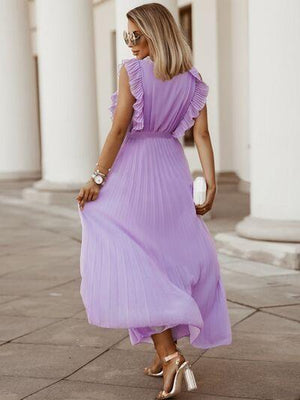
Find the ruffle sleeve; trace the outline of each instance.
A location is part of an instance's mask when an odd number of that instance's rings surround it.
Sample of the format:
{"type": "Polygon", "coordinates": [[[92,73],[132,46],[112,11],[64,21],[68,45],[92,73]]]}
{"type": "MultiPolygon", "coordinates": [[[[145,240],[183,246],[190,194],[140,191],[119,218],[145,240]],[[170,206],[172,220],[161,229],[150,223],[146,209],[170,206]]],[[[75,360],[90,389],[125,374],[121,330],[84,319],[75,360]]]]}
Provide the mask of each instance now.
{"type": "Polygon", "coordinates": [[[179,123],[176,128],[172,133],[174,137],[178,138],[184,135],[186,131],[194,125],[195,121],[194,119],[198,117],[200,112],[205,105],[206,104],[209,87],[201,78],[198,71],[194,66],[189,71],[195,78],[195,87],[193,95],[190,103],[182,119],[179,123]]]}
{"type": "MultiPolygon", "coordinates": [[[[122,61],[118,66],[118,78],[119,80],[120,70],[124,64],[128,74],[129,80],[130,89],[132,94],[136,100],[133,106],[134,110],[131,123],[131,128],[135,130],[139,130],[143,129],[144,125],[144,98],[143,93],[142,74],[142,70],[140,60],[133,58],[129,59],[123,59],[122,61]]],[[[111,118],[113,120],[117,104],[118,94],[118,89],[111,96],[111,104],[109,110],[111,113],[111,118]]]]}

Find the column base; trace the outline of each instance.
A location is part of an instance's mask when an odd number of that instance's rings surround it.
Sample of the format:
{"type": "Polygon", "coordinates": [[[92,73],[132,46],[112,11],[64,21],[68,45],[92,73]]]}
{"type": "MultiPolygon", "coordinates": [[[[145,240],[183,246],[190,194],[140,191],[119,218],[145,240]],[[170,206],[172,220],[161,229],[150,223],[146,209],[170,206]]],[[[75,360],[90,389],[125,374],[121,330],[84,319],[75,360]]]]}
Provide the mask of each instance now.
{"type": "Polygon", "coordinates": [[[273,220],[258,218],[254,217],[250,215],[246,217],[236,225],[235,229],[238,235],[245,238],[258,240],[271,241],[285,242],[292,243],[300,243],[300,221],[295,221],[273,220]]]}
{"type": "Polygon", "coordinates": [[[215,242],[219,253],[225,254],[245,259],[269,264],[292,270],[300,270],[300,245],[296,243],[276,242],[257,240],[249,239],[238,236],[237,232],[231,231],[233,232],[219,233],[214,236],[215,242]]]}
{"type": "Polygon", "coordinates": [[[12,181],[29,180],[34,179],[39,179],[41,176],[41,172],[40,170],[37,170],[33,171],[19,171],[5,172],[1,172],[0,175],[0,180],[1,182],[12,181]]]}
{"type": "Polygon", "coordinates": [[[31,201],[37,203],[50,205],[53,204],[58,205],[69,206],[73,204],[77,204],[76,196],[78,195],[80,188],[86,183],[54,183],[43,180],[38,181],[34,182],[32,187],[29,187],[22,190],[22,198],[28,201],[31,201]]]}

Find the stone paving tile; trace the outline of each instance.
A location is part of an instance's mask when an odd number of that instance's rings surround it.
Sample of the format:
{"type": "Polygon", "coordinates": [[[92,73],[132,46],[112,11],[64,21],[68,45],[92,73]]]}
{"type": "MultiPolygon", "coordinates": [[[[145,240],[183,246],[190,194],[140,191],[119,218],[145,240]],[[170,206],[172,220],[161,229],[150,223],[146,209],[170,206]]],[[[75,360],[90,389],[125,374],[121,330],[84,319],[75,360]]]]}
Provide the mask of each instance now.
{"type": "Polygon", "coordinates": [[[80,319],[87,320],[87,316],[85,308],[82,309],[82,310],[77,313],[76,313],[73,315],[72,316],[73,319],[80,319]]]}
{"type": "Polygon", "coordinates": [[[0,295],[0,304],[6,303],[19,298],[19,296],[14,296],[4,295],[0,295]]]}
{"type": "Polygon", "coordinates": [[[272,281],[269,277],[268,280],[263,280],[259,277],[252,276],[245,274],[225,269],[224,267],[221,273],[222,278],[225,288],[225,289],[240,290],[242,291],[250,289],[263,288],[267,286],[289,286],[286,284],[282,283],[278,281],[272,281]]]}
{"type": "Polygon", "coordinates": [[[227,301],[228,309],[231,323],[231,327],[237,323],[245,318],[255,312],[255,309],[252,308],[227,301]]]}
{"type": "Polygon", "coordinates": [[[233,329],[237,332],[247,332],[260,334],[260,333],[268,335],[269,333],[276,334],[286,334],[299,335],[300,326],[298,322],[293,321],[261,311],[257,311],[256,313],[252,315],[248,318],[237,324],[233,329]]]}
{"type": "Polygon", "coordinates": [[[57,262],[53,265],[47,264],[39,266],[30,267],[19,271],[10,272],[5,275],[5,278],[10,279],[21,279],[19,280],[28,279],[40,279],[55,281],[57,284],[65,282],[69,282],[71,280],[76,279],[80,277],[80,273],[79,269],[75,264],[71,264],[69,260],[66,260],[57,262]]]}
{"type": "MultiPolygon", "coordinates": [[[[127,386],[138,387],[153,388],[160,389],[161,384],[161,380],[155,378],[151,379],[143,373],[144,367],[150,364],[153,358],[152,354],[140,351],[131,351],[116,349],[110,349],[101,356],[70,376],[69,380],[101,383],[110,384],[115,384],[127,386]]],[[[194,356],[190,355],[189,359],[192,363],[200,356],[195,352],[194,356]]]]}
{"type": "Polygon", "coordinates": [[[219,358],[214,358],[202,357],[193,365],[193,369],[196,379],[198,388],[202,400],[202,393],[218,396],[229,396],[253,399],[295,400],[299,398],[300,389],[299,370],[299,363],[291,362],[234,360],[230,360],[219,358]]]}
{"type": "Polygon", "coordinates": [[[14,244],[13,248],[16,247],[19,249],[34,249],[43,246],[58,245],[62,244],[67,245],[71,245],[72,241],[64,235],[59,233],[44,230],[37,228],[30,227],[30,234],[28,234],[28,231],[24,229],[15,229],[15,227],[5,229],[5,235],[0,236],[0,240],[1,252],[7,246],[11,247],[12,243],[14,244]]]}
{"type": "Polygon", "coordinates": [[[58,284],[64,283],[66,280],[65,278],[59,279],[38,280],[36,279],[15,279],[11,278],[1,277],[0,282],[0,292],[4,295],[14,295],[23,296],[30,295],[35,292],[52,287],[58,284]]]}
{"type": "Polygon", "coordinates": [[[280,267],[258,262],[256,262],[249,260],[242,260],[237,258],[235,260],[229,261],[224,264],[224,268],[231,270],[231,271],[245,274],[258,277],[279,276],[286,275],[299,276],[299,271],[292,270],[288,270],[280,267]]]}
{"type": "Polygon", "coordinates": [[[0,305],[0,315],[23,316],[49,318],[58,318],[58,319],[70,317],[75,313],[81,311],[83,307],[81,299],[76,297],[72,298],[62,296],[57,292],[57,288],[42,296],[37,296],[25,297],[5,303],[0,305]]]}
{"type": "Polygon", "coordinates": [[[54,293],[58,296],[59,296],[70,299],[70,301],[74,301],[72,299],[75,299],[81,302],[83,306],[83,303],[81,299],[80,290],[81,278],[79,277],[80,278],[73,279],[68,282],[55,286],[49,289],[42,290],[38,292],[34,293],[32,293],[32,297],[48,296],[54,293]]]}
{"type": "Polygon", "coordinates": [[[202,356],[205,357],[210,357],[228,359],[250,360],[298,362],[299,361],[300,347],[300,335],[298,334],[249,333],[240,331],[236,332],[233,328],[232,337],[233,337],[231,346],[221,346],[210,349],[202,356]]]}
{"type": "Polygon", "coordinates": [[[14,254],[25,255],[30,255],[34,258],[35,257],[39,257],[45,260],[51,260],[51,255],[53,254],[55,259],[67,258],[73,255],[80,257],[80,244],[76,241],[68,241],[64,243],[70,243],[70,245],[66,245],[63,243],[55,245],[45,246],[39,246],[34,249],[30,249],[26,248],[24,249],[20,248],[20,249],[10,246],[9,253],[7,252],[3,255],[14,254]]]}
{"type": "Polygon", "coordinates": [[[49,326],[15,340],[14,343],[27,343],[50,344],[81,346],[102,347],[109,347],[121,340],[129,334],[127,329],[122,330],[103,328],[92,325],[85,321],[78,319],[65,319],[67,320],[59,321],[49,326]]]}
{"type": "Polygon", "coordinates": [[[218,260],[220,264],[222,270],[224,264],[225,267],[225,264],[235,262],[241,262],[241,259],[236,257],[224,254],[218,253],[218,260]]]}
{"type": "MultiPolygon", "coordinates": [[[[108,385],[96,383],[78,382],[71,382],[67,379],[65,379],[29,397],[28,400],[153,400],[157,394],[157,389],[151,389],[132,387],[113,385],[108,385]]],[[[201,394],[201,400],[246,400],[244,398],[217,396],[205,395],[201,394]]],[[[182,393],[178,396],[178,400],[193,399],[199,399],[199,392],[182,393]]],[[[255,400],[257,399],[251,398],[251,400],[255,400]]]]}
{"type": "Polygon", "coordinates": [[[72,264],[73,260],[70,255],[66,255],[63,257],[54,253],[53,252],[46,257],[40,257],[34,252],[27,254],[12,254],[4,256],[4,255],[0,256],[0,274],[2,278],[4,274],[7,274],[13,272],[20,271],[28,269],[35,267],[46,267],[50,268],[53,266],[59,265],[62,263],[68,263],[72,264]]]}
{"type": "Polygon", "coordinates": [[[300,271],[296,271],[296,273],[283,275],[277,276],[274,275],[269,277],[270,278],[264,277],[261,278],[261,280],[266,282],[271,281],[275,283],[275,282],[283,285],[291,285],[295,286],[300,287],[300,271]]]}
{"type": "Polygon", "coordinates": [[[51,384],[57,380],[51,379],[38,378],[24,377],[16,377],[0,376],[0,400],[18,400],[30,394],[51,384]]]}
{"type": "Polygon", "coordinates": [[[226,292],[227,298],[231,301],[250,306],[255,307],[280,306],[292,304],[300,304],[300,287],[289,285],[276,286],[253,288],[240,290],[238,289],[232,289],[228,286],[226,292]]]}
{"type": "Polygon", "coordinates": [[[12,343],[8,343],[0,346],[0,375],[17,376],[41,378],[61,378],[71,373],[103,352],[106,348],[100,348],[72,346],[48,345],[12,343]]]}
{"type": "Polygon", "coordinates": [[[265,311],[272,314],[288,318],[294,320],[299,321],[300,323],[300,305],[293,305],[289,306],[277,307],[261,308],[262,311],[265,311]]]}
{"type": "MultiPolygon", "coordinates": [[[[16,196],[19,203],[4,204],[1,210],[1,225],[8,234],[0,239],[2,251],[0,258],[0,373],[4,375],[0,384],[0,400],[15,400],[39,390],[25,399],[81,400],[153,398],[161,387],[162,380],[145,376],[142,369],[153,360],[154,348],[151,344],[131,345],[126,328],[122,330],[101,328],[89,324],[80,294],[80,274],[79,265],[81,230],[80,221],[73,204],[68,208],[50,206],[33,208],[21,207],[20,183],[13,183],[7,190],[6,196],[16,196]],[[67,378],[39,391],[44,386],[69,375],[67,378]],[[20,335],[24,335],[8,343],[4,342],[20,335]]],[[[297,357],[299,324],[293,320],[299,318],[300,290],[300,271],[292,271],[219,253],[218,257],[225,286],[230,317],[233,328],[233,343],[229,346],[220,346],[207,350],[195,348],[189,344],[189,338],[179,339],[178,344],[187,358],[194,362],[194,370],[199,388],[195,393],[183,392],[178,398],[182,399],[223,400],[247,398],[255,399],[298,400],[299,364],[297,357]],[[254,310],[263,307],[266,312],[254,310]]],[[[231,200],[225,199],[230,216],[205,221],[212,233],[231,230],[241,217],[232,211],[232,195],[228,195],[231,200]]],[[[2,195],[6,185],[0,185],[0,202],[6,201],[2,195]]],[[[224,216],[224,197],[221,210],[224,216]]]]}
{"type": "MultiPolygon", "coordinates": [[[[64,233],[69,230],[73,231],[73,229],[80,227],[80,220],[75,220],[68,218],[60,217],[62,216],[48,215],[46,213],[46,219],[44,213],[36,212],[34,219],[30,219],[28,223],[31,226],[40,229],[50,230],[54,232],[59,232],[64,233]]],[[[79,219],[79,214],[78,217],[79,219]]]]}
{"type": "Polygon", "coordinates": [[[4,316],[3,316],[3,314],[0,318],[0,340],[7,341],[29,333],[53,323],[52,319],[29,317],[4,316]]]}

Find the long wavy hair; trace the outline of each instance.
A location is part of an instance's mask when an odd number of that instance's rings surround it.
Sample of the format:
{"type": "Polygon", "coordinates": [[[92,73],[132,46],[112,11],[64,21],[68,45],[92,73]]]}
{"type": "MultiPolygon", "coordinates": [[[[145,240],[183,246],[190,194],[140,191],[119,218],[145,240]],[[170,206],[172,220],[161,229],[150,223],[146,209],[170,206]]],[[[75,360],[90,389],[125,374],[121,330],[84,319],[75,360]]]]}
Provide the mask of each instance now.
{"type": "Polygon", "coordinates": [[[180,73],[184,73],[193,67],[193,62],[192,51],[181,28],[177,24],[171,12],[164,6],[158,3],[149,3],[134,8],[126,13],[126,17],[136,24],[146,39],[149,47],[149,52],[154,62],[154,73],[156,77],[163,80],[168,80],[180,73]]]}

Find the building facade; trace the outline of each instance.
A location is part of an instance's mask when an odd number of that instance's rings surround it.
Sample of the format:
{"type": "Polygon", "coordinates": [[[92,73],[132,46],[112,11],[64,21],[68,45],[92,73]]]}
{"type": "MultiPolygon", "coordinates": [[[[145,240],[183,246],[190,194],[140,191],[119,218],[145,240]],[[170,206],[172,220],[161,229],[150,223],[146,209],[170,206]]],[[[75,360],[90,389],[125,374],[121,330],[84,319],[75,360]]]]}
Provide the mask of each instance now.
{"type": "MultiPolygon", "coordinates": [[[[299,157],[297,153],[300,146],[299,128],[300,124],[299,104],[300,82],[299,74],[300,16],[300,2],[295,0],[165,0],[160,2],[168,7],[184,30],[193,50],[194,64],[210,88],[207,105],[209,128],[213,145],[218,183],[238,181],[238,189],[250,193],[252,213],[237,225],[235,232],[217,238],[225,247],[238,248],[250,243],[254,248],[251,254],[258,257],[263,243],[274,246],[281,253],[270,261],[281,265],[289,259],[295,269],[299,266],[300,216],[299,157]]],[[[0,180],[34,179],[34,184],[24,190],[24,197],[50,203],[55,196],[79,189],[89,178],[111,125],[109,110],[110,98],[117,85],[117,65],[124,58],[131,58],[132,54],[123,41],[122,31],[127,28],[126,11],[148,1],[122,0],[0,0],[0,124],[0,180]]],[[[200,174],[201,166],[191,132],[187,132],[183,145],[192,173],[200,174]]]]}

